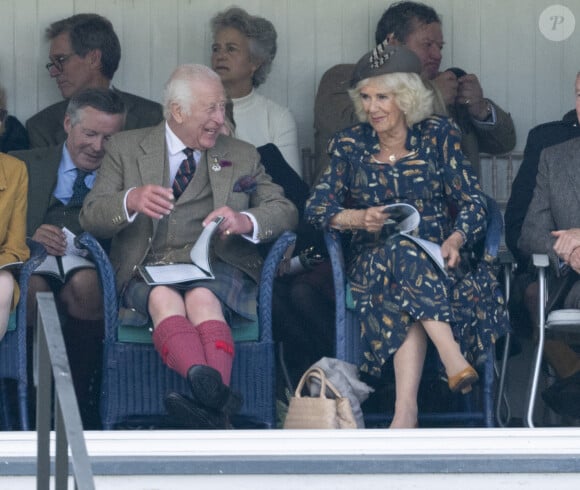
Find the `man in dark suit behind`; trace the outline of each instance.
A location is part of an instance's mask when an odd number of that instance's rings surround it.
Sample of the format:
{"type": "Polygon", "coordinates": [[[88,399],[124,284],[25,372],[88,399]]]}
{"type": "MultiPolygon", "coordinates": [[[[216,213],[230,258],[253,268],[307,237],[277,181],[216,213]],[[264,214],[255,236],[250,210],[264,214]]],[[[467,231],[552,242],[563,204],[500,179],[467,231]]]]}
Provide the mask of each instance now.
{"type": "Polygon", "coordinates": [[[525,216],[532,198],[535,186],[539,160],[541,152],[546,148],[576,137],[580,137],[580,127],[576,110],[571,110],[559,121],[553,121],[541,124],[531,129],[528,135],[522,161],[517,174],[512,184],[510,196],[505,210],[505,238],[506,244],[518,262],[518,268],[525,270],[529,259],[517,246],[525,216]]]}
{"type": "MultiPolygon", "coordinates": [[[[534,186],[526,186],[524,178],[514,182],[508,222],[512,226],[520,226],[521,232],[517,241],[517,252],[521,261],[536,253],[549,254],[551,266],[547,275],[550,283],[547,310],[553,307],[580,308],[580,220],[576,211],[580,196],[580,182],[578,178],[578,170],[580,150],[580,132],[577,127],[580,110],[580,72],[575,81],[576,106],[576,122],[550,123],[530,132],[529,145],[532,137],[547,137],[552,144],[538,151],[539,158],[531,159],[528,168],[520,169],[518,176],[526,170],[533,175],[524,174],[528,181],[534,176],[534,186]],[[521,195],[518,206],[526,206],[525,220],[517,222],[515,208],[518,204],[516,194],[521,195]]],[[[560,414],[579,417],[580,411],[580,355],[562,341],[547,338],[544,348],[544,355],[560,380],[543,393],[543,398],[550,407],[560,414]]],[[[538,301],[538,290],[536,281],[526,286],[524,300],[531,319],[535,320],[538,301]]],[[[570,118],[570,112],[564,118],[570,118]]]]}
{"type": "MultiPolygon", "coordinates": [[[[29,177],[27,225],[27,235],[43,245],[50,255],[61,256],[66,254],[66,239],[63,227],[78,235],[83,231],[79,222],[79,215],[84,197],[93,185],[97,171],[105,154],[104,145],[111,135],[121,130],[124,122],[125,108],[119,93],[109,89],[88,89],[70,98],[64,119],[60,124],[64,129],[68,139],[61,145],[16,152],[12,153],[26,163],[29,177]]],[[[36,292],[54,291],[60,314],[66,315],[63,331],[74,381],[85,429],[99,429],[98,414],[98,401],[89,397],[91,379],[100,363],[103,326],[102,295],[95,269],[77,269],[64,283],[45,275],[33,274],[29,284],[29,294],[27,300],[28,324],[32,325],[35,313],[36,292]]]]}
{"type": "MultiPolygon", "coordinates": [[[[90,88],[111,88],[111,82],[119,64],[121,53],[119,40],[109,20],[96,14],[87,13],[74,15],[51,24],[46,31],[46,36],[50,43],[49,62],[46,67],[51,77],[55,79],[64,100],[49,106],[30,118],[26,123],[31,148],[61,144],[66,138],[62,123],[69,98],[83,90],[90,88]]],[[[127,113],[124,129],[133,129],[157,125],[163,118],[162,109],[160,104],[141,97],[114,89],[122,99],[127,113]]]]}
{"type": "MultiPolygon", "coordinates": [[[[511,191],[504,216],[505,222],[505,241],[517,264],[513,279],[509,303],[510,319],[517,336],[529,337],[532,327],[536,323],[535,310],[538,301],[537,293],[536,273],[531,263],[531,257],[518,247],[518,241],[520,237],[524,220],[534,193],[540,155],[544,149],[580,136],[580,127],[575,109],[566,113],[562,120],[543,123],[531,129],[528,135],[522,162],[515,178],[512,183],[511,191]]],[[[554,351],[549,356],[554,359],[572,359],[575,364],[575,356],[567,345],[551,340],[547,340],[545,352],[554,351]]]]}

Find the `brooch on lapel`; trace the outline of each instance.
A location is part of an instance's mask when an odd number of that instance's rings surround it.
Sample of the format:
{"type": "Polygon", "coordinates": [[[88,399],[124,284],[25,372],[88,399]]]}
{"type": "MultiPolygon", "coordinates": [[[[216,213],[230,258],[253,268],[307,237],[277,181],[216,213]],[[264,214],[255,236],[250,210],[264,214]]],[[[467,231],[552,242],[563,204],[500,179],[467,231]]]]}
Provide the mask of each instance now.
{"type": "Polygon", "coordinates": [[[212,156],[212,162],[211,167],[212,171],[217,172],[221,171],[222,168],[232,166],[232,162],[227,160],[221,160],[216,156],[212,156]]]}
{"type": "Polygon", "coordinates": [[[234,185],[233,190],[235,192],[242,192],[247,194],[251,194],[256,190],[257,186],[257,181],[253,176],[249,175],[245,175],[240,178],[234,185]]]}

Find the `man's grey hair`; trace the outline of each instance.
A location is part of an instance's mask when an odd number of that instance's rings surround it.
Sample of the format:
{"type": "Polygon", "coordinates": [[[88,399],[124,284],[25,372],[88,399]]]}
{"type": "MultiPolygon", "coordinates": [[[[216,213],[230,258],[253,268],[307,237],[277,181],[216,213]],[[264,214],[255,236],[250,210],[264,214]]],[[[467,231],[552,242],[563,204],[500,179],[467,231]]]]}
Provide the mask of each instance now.
{"type": "Polygon", "coordinates": [[[120,95],[115,90],[109,89],[97,89],[96,88],[83,90],[71,98],[67,106],[66,113],[69,117],[73,127],[81,120],[81,110],[86,107],[91,107],[101,112],[113,115],[120,114],[126,117],[126,107],[120,95]]]}
{"type": "Polygon", "coordinates": [[[200,64],[184,64],[177,67],[171,75],[165,86],[163,96],[163,106],[165,119],[169,119],[171,115],[171,108],[173,104],[177,104],[185,114],[189,114],[192,106],[196,101],[196,95],[191,89],[192,83],[203,81],[218,81],[221,85],[221,80],[218,74],[208,67],[200,64]]]}

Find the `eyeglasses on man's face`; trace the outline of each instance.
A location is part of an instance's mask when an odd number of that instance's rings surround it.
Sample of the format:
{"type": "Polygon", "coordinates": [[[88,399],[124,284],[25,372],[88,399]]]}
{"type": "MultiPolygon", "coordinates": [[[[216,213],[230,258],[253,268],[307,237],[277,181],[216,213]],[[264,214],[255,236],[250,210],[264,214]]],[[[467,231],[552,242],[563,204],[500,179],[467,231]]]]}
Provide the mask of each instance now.
{"type": "Polygon", "coordinates": [[[63,72],[64,65],[70,58],[77,53],[71,53],[66,55],[59,55],[52,58],[50,62],[45,65],[47,69],[50,73],[53,69],[59,72],[63,72]]]}

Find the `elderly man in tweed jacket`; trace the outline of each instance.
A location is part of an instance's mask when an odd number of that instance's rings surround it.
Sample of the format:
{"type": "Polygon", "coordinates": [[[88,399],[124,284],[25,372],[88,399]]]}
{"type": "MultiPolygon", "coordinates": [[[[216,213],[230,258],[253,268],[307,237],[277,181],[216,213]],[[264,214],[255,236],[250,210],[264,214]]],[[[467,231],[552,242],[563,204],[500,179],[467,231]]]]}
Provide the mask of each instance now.
{"type": "Polygon", "coordinates": [[[150,315],[154,325],[154,344],[166,364],[189,380],[192,398],[172,392],[165,400],[168,411],[189,428],[225,428],[228,417],[240,407],[240,399],[228,388],[234,352],[234,346],[228,322],[235,315],[255,319],[257,285],[262,263],[255,244],[273,239],[297,224],[297,210],[265,172],[255,147],[222,134],[226,97],[219,76],[207,67],[200,65],[182,65],[176,69],[166,85],[164,97],[165,122],[153,128],[129,131],[112,138],[97,180],[82,209],[81,222],[85,229],[102,238],[112,238],[110,257],[116,272],[117,285],[126,304],[150,315]],[[189,252],[204,227],[217,216],[224,217],[210,248],[215,279],[172,287],[164,285],[149,286],[133,273],[137,264],[190,262],[189,252]],[[189,174],[182,188],[176,188],[175,181],[182,181],[184,174],[189,174]],[[184,172],[190,159],[196,170],[184,172]]]}

